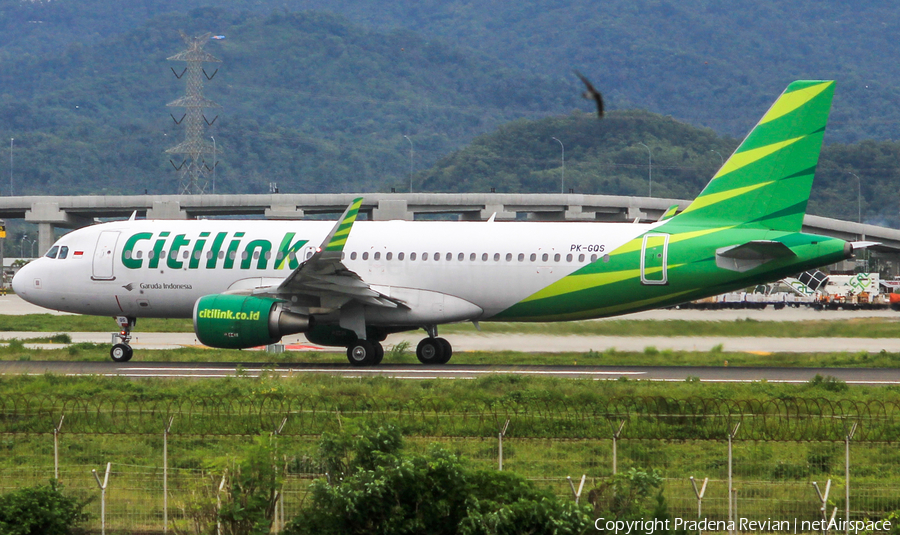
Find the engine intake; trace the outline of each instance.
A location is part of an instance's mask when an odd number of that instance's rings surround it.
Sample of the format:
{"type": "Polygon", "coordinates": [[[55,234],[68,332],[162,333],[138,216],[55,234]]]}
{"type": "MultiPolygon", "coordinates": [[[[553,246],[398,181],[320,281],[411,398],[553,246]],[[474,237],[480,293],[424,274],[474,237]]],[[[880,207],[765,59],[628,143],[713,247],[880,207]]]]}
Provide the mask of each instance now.
{"type": "Polygon", "coordinates": [[[202,297],[195,303],[193,314],[194,330],[200,342],[211,347],[233,349],[243,349],[275,343],[284,336],[308,331],[312,323],[311,317],[298,314],[286,310],[283,301],[271,298],[222,294],[215,294],[202,297]]]}

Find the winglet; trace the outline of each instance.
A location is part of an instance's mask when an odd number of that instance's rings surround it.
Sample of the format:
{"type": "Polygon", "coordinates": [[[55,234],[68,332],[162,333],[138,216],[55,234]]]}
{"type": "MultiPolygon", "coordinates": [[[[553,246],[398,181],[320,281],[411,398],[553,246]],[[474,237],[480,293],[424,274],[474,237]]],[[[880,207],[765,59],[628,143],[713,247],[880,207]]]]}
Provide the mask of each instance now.
{"type": "Polygon", "coordinates": [[[669,207],[661,216],[657,221],[660,222],[671,218],[676,215],[679,206],[680,205],[676,204],[669,207]]]}
{"type": "Polygon", "coordinates": [[[352,226],[356,219],[364,198],[358,198],[353,200],[344,212],[335,226],[323,242],[319,249],[320,253],[341,253],[345,245],[352,226]]]}

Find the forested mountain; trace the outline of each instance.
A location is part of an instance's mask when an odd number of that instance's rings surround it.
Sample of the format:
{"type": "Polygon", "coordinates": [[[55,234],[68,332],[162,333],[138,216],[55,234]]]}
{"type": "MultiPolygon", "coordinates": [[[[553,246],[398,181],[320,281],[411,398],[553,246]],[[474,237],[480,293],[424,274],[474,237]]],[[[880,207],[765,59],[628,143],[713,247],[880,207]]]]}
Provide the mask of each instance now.
{"type": "MultiPolygon", "coordinates": [[[[560,192],[563,178],[561,141],[565,149],[565,191],[571,189],[578,193],[645,196],[650,194],[652,172],[652,196],[692,200],[697,195],[738,145],[739,140],[648,112],[631,110],[610,112],[601,122],[592,114],[579,113],[533,121],[519,120],[503,126],[493,133],[480,136],[465,148],[439,160],[434,167],[415,176],[416,188],[424,191],[485,192],[493,188],[498,192],[560,192]]],[[[859,215],[863,222],[900,227],[897,202],[900,179],[900,143],[866,141],[858,144],[830,144],[823,147],[807,213],[856,221],[859,215]]]]}
{"type": "MultiPolygon", "coordinates": [[[[558,137],[566,148],[566,186],[585,193],[646,194],[648,145],[653,155],[653,195],[689,198],[694,195],[790,80],[804,77],[837,79],[837,92],[810,212],[856,219],[856,175],[861,176],[864,220],[896,223],[899,145],[890,141],[900,125],[897,98],[900,74],[893,61],[893,47],[900,30],[900,4],[854,5],[835,1],[671,2],[651,0],[530,0],[474,4],[457,0],[399,0],[387,4],[346,0],[224,0],[208,9],[206,0],[147,0],[122,3],[105,0],[12,1],[0,3],[0,139],[14,138],[15,193],[176,193],[178,178],[163,150],[180,142],[183,127],[174,126],[166,105],[185,91],[168,68],[184,66],[165,59],[184,48],[177,31],[195,35],[209,31],[227,38],[207,44],[207,50],[224,61],[204,94],[223,106],[211,130],[219,153],[217,192],[263,192],[274,181],[283,192],[402,190],[408,182],[411,142],[417,187],[432,191],[559,191],[561,173],[558,137]],[[591,110],[571,69],[586,72],[604,93],[611,112],[603,122],[573,110],[591,110]]],[[[8,194],[5,170],[0,177],[0,194],[8,194]]]]}
{"type": "MultiPolygon", "coordinates": [[[[743,136],[758,116],[757,108],[766,106],[791,80],[803,78],[838,80],[834,117],[827,141],[851,142],[862,139],[895,139],[900,128],[898,105],[900,73],[893,58],[900,35],[900,4],[889,2],[860,3],[835,0],[739,0],[724,3],[707,0],[523,0],[516,2],[470,2],[462,0],[396,0],[388,3],[365,0],[220,0],[214,5],[232,12],[250,11],[258,14],[315,9],[339,14],[366,28],[388,31],[402,29],[415,32],[425,40],[439,40],[467,55],[476,52],[500,65],[575,85],[570,69],[577,68],[596,78],[613,108],[643,108],[735,136],[743,136]]],[[[25,55],[54,56],[67,46],[88,46],[127,33],[162,14],[180,12],[211,4],[206,0],[132,0],[125,5],[108,0],[6,1],[0,8],[0,59],[25,55]]],[[[197,31],[196,19],[189,23],[172,16],[170,28],[197,31]]],[[[213,17],[206,28],[217,32],[216,21],[213,17]]]]}
{"type": "Polygon", "coordinates": [[[370,190],[409,172],[408,135],[414,144],[414,154],[420,168],[479,134],[512,119],[561,111],[578,96],[562,84],[505,69],[406,31],[382,33],[362,29],[337,16],[313,12],[295,13],[275,12],[265,17],[203,8],[184,15],[164,15],[137,29],[92,46],[69,46],[61,57],[26,56],[7,60],[0,72],[0,131],[15,138],[17,175],[28,178],[15,193],[51,191],[134,193],[174,192],[176,177],[163,150],[179,141],[183,129],[174,125],[166,104],[183,94],[184,82],[173,77],[170,67],[182,70],[185,64],[165,60],[185,47],[175,29],[184,28],[198,33],[209,28],[228,39],[208,43],[206,49],[222,60],[220,71],[206,86],[204,94],[224,107],[208,113],[222,115],[210,132],[216,139],[221,163],[217,173],[219,192],[259,192],[275,181],[283,192],[370,190]]]}

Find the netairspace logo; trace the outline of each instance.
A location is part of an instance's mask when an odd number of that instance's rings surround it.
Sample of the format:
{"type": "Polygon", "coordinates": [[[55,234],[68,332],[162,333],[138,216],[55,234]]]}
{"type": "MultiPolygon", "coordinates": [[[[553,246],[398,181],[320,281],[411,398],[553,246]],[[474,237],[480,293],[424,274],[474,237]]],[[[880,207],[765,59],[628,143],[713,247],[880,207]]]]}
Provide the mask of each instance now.
{"type": "Polygon", "coordinates": [[[198,312],[198,317],[202,319],[214,319],[237,320],[244,320],[255,321],[260,319],[260,312],[258,311],[249,313],[241,312],[235,312],[232,310],[210,309],[205,309],[198,312]]]}
{"type": "Polygon", "coordinates": [[[677,518],[673,520],[643,519],[631,521],[615,520],[607,520],[603,517],[595,519],[594,526],[596,531],[609,532],[619,535],[641,534],[652,535],[657,531],[666,532],[673,530],[700,531],[758,531],[795,533],[826,531],[842,532],[846,529],[855,534],[862,532],[883,531],[891,531],[891,521],[849,521],[833,519],[829,521],[825,520],[813,521],[795,519],[791,520],[776,520],[768,519],[760,521],[740,517],[737,522],[703,519],[687,519],[677,518]]]}

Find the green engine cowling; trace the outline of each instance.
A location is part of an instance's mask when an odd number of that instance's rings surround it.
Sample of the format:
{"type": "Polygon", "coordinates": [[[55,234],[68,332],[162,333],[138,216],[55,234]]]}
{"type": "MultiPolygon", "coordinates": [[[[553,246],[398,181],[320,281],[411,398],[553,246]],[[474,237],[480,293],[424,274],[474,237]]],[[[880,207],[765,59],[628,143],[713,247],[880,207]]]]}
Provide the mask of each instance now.
{"type": "Polygon", "coordinates": [[[194,329],[200,342],[211,347],[233,349],[243,349],[276,343],[284,336],[304,332],[310,328],[312,318],[286,310],[282,301],[271,298],[222,294],[215,294],[202,297],[195,303],[193,315],[194,329]]]}

